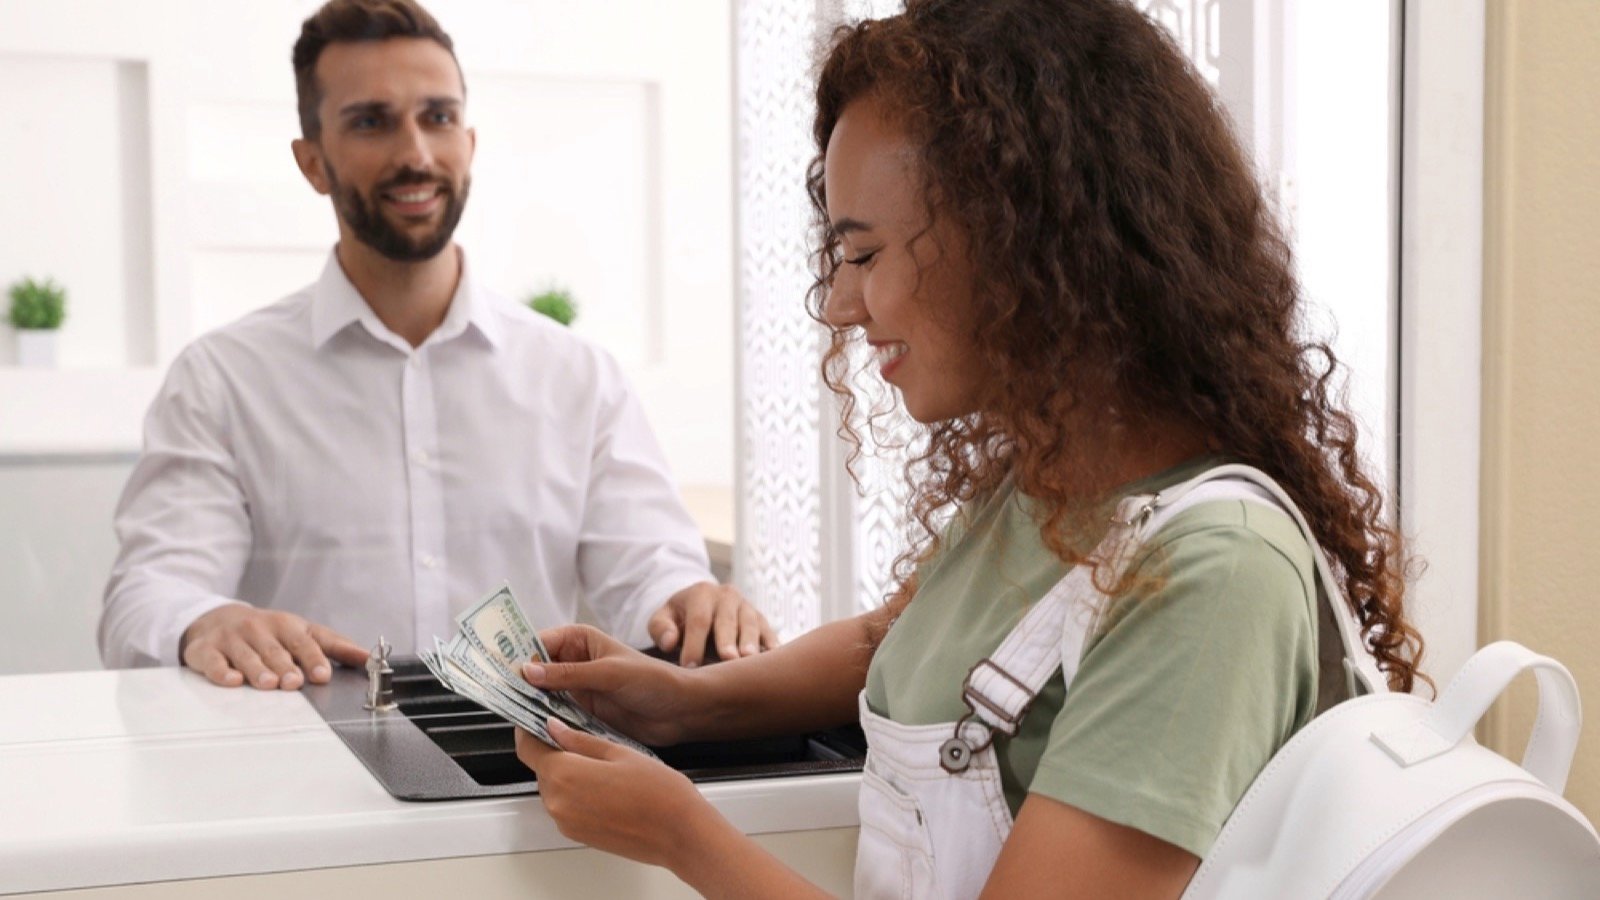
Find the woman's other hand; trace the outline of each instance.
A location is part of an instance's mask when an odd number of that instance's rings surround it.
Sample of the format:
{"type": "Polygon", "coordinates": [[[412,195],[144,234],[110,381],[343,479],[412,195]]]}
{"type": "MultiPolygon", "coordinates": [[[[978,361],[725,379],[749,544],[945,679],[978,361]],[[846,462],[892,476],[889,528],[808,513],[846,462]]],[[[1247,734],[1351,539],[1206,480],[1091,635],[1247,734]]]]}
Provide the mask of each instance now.
{"type": "Polygon", "coordinates": [[[570,728],[552,717],[549,727],[551,735],[562,747],[557,750],[519,728],[516,733],[517,756],[536,773],[542,802],[562,834],[569,839],[644,863],[672,867],[697,854],[697,833],[727,825],[682,773],[619,744],[570,728]]]}

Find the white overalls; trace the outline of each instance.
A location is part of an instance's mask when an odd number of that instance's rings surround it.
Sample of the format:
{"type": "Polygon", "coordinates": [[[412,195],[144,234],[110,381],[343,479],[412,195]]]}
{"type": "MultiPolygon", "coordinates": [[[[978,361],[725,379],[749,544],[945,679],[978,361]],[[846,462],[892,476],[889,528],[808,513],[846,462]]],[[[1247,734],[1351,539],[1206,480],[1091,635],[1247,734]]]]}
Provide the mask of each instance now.
{"type": "MultiPolygon", "coordinates": [[[[1085,644],[1107,599],[1093,586],[1091,566],[1078,565],[1025,615],[992,655],[975,664],[964,681],[962,698],[969,711],[957,722],[912,726],[894,722],[869,710],[863,691],[859,698],[860,721],[869,742],[859,803],[860,832],[854,882],[856,898],[907,898],[949,900],[978,897],[1014,823],[1003,793],[993,740],[996,735],[1013,736],[1036,695],[1059,668],[1069,691],[1085,644]]],[[[1257,486],[1233,480],[1204,483],[1205,474],[1160,494],[1131,496],[1121,500],[1111,529],[1092,557],[1111,561],[1105,576],[1117,575],[1139,546],[1177,513],[1205,500],[1246,498],[1277,504],[1257,486]]]]}

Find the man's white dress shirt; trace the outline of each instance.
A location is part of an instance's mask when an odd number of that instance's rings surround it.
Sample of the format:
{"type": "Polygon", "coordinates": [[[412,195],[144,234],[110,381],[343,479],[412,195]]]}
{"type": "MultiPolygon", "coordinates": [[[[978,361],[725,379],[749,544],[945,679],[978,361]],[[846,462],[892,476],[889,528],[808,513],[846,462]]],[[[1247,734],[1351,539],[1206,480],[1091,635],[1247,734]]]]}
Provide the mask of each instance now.
{"type": "Polygon", "coordinates": [[[602,628],[639,647],[647,643],[647,618],[679,589],[711,578],[701,536],[684,509],[642,409],[614,358],[561,326],[473,284],[466,267],[443,323],[416,349],[382,325],[332,256],[316,284],[194,341],[175,361],[146,419],[144,447],[115,513],[121,548],[107,587],[98,639],[108,667],[177,664],[180,635],[199,615],[232,601],[292,611],[370,646],[382,636],[404,653],[454,633],[453,615],[506,581],[538,628],[571,622],[583,596],[602,628]]]}

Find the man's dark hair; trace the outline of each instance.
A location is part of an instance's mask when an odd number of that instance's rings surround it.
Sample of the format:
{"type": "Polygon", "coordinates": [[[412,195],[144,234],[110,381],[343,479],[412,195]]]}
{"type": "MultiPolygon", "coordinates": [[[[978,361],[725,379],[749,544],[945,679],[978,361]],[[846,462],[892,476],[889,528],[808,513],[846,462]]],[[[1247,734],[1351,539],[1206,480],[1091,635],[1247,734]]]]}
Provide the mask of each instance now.
{"type": "Polygon", "coordinates": [[[303,22],[300,36],[293,47],[292,60],[295,73],[299,115],[303,137],[312,141],[320,138],[321,126],[318,111],[323,90],[316,80],[315,67],[323,51],[329,44],[407,38],[429,39],[444,47],[455,58],[452,40],[430,13],[414,0],[331,0],[303,22]]]}

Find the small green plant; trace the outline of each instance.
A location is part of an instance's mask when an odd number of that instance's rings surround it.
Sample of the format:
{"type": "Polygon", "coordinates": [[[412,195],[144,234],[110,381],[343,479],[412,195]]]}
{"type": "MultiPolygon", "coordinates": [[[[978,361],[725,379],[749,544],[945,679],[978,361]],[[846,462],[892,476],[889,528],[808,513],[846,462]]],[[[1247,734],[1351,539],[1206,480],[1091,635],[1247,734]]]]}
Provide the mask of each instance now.
{"type": "Polygon", "coordinates": [[[553,287],[529,297],[527,304],[531,309],[548,317],[563,325],[568,326],[577,318],[578,308],[569,291],[563,288],[553,287]]]}
{"type": "Polygon", "coordinates": [[[25,330],[52,330],[60,327],[65,317],[65,290],[51,279],[40,281],[30,278],[25,278],[12,284],[9,290],[11,302],[9,317],[11,323],[15,328],[25,330]]]}

